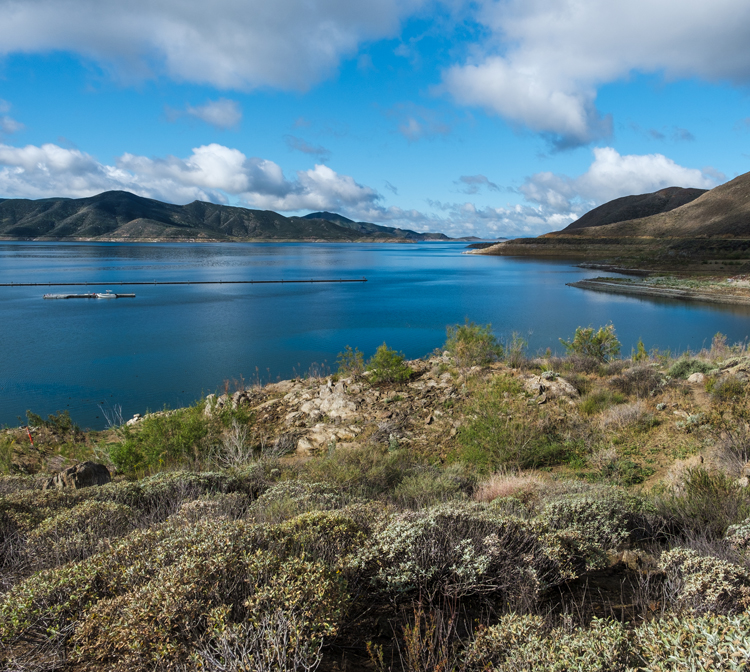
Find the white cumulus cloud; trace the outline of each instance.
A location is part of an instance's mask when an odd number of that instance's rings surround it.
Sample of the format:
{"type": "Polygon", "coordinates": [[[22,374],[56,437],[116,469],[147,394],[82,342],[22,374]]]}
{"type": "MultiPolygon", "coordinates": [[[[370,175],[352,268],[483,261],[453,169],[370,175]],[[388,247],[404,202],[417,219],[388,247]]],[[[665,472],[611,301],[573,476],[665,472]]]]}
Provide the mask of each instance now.
{"type": "Polygon", "coordinates": [[[577,201],[593,207],[622,196],[648,193],[671,186],[711,189],[724,179],[723,175],[709,168],[701,170],[681,166],[662,154],[634,155],[621,155],[612,147],[594,148],[594,160],[586,172],[574,178],[549,172],[537,173],[526,180],[519,190],[529,202],[541,205],[556,213],[575,213],[577,201]]]}
{"type": "Polygon", "coordinates": [[[381,198],[375,190],[357,183],[352,177],[340,174],[325,165],[317,165],[311,169],[297,172],[295,179],[287,179],[279,165],[272,161],[255,157],[248,157],[239,150],[213,143],[193,149],[189,157],[149,157],[125,153],[112,165],[101,164],[94,157],[79,150],[63,148],[53,144],[19,147],[0,144],[0,195],[11,198],[78,197],[90,196],[104,191],[122,189],[141,195],[181,204],[197,199],[227,204],[232,198],[251,207],[265,208],[284,211],[333,209],[369,207],[381,198]]]}
{"type": "Polygon", "coordinates": [[[614,0],[485,0],[479,4],[478,19],[490,33],[466,61],[445,70],[442,85],[461,104],[483,107],[514,123],[548,135],[559,148],[587,143],[611,134],[611,120],[596,109],[597,87],[626,77],[634,72],[663,74],[667,79],[696,77],[708,81],[730,81],[741,86],[750,82],[750,51],[745,47],[750,39],[750,4],[741,0],[614,0]]]}

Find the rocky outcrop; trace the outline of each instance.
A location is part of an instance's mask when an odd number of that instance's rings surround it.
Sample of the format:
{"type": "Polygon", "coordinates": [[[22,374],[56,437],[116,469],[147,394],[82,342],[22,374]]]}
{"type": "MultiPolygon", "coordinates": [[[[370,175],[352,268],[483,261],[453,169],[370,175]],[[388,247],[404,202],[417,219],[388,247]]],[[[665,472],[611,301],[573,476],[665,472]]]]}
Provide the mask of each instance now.
{"type": "Polygon", "coordinates": [[[43,489],[66,489],[64,488],[77,489],[103,485],[111,481],[110,473],[105,465],[89,461],[87,461],[68,468],[52,477],[44,484],[43,489]]]}
{"type": "Polygon", "coordinates": [[[563,378],[552,372],[546,372],[539,376],[535,375],[528,375],[522,378],[524,389],[530,394],[535,395],[537,403],[544,403],[548,400],[563,398],[571,400],[580,396],[577,390],[563,378]]]}
{"type": "Polygon", "coordinates": [[[414,372],[409,384],[372,386],[366,376],[283,381],[219,396],[208,395],[205,412],[208,416],[228,407],[246,406],[254,417],[254,425],[267,446],[273,446],[273,452],[283,453],[295,451],[298,456],[305,457],[337,448],[370,442],[416,446],[450,438],[456,434],[457,423],[452,418],[453,403],[462,395],[458,382],[440,367],[450,361],[444,357],[436,357],[427,361],[415,360],[407,363],[414,372]]]}

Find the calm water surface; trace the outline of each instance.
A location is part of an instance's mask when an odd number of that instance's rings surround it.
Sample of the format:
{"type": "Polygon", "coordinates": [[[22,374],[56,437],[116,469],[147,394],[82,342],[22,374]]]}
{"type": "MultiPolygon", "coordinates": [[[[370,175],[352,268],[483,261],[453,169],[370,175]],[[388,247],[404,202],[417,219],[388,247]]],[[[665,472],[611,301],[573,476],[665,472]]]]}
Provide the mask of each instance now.
{"type": "Polygon", "coordinates": [[[614,323],[626,354],[641,336],[648,348],[699,349],[719,330],[733,341],[744,340],[750,332],[750,309],[658,301],[597,293],[566,287],[567,283],[597,274],[560,262],[463,255],[464,244],[368,245],[304,244],[129,244],[1,243],[0,248],[0,282],[99,282],[98,290],[135,291],[136,299],[43,301],[44,292],[83,292],[83,288],[0,288],[0,424],[15,424],[28,408],[43,415],[66,409],[82,427],[103,427],[102,406],[121,405],[124,415],[192,403],[200,396],[223,387],[223,380],[268,381],[306,373],[314,362],[335,368],[336,355],[348,344],[370,355],[382,341],[412,357],[424,356],[445,341],[445,325],[469,319],[479,323],[490,322],[501,339],[518,330],[529,342],[531,351],[561,348],[558,337],[570,337],[576,326],[614,323]],[[119,288],[106,284],[113,281],[364,278],[367,284],[154,286],[119,288]]]}

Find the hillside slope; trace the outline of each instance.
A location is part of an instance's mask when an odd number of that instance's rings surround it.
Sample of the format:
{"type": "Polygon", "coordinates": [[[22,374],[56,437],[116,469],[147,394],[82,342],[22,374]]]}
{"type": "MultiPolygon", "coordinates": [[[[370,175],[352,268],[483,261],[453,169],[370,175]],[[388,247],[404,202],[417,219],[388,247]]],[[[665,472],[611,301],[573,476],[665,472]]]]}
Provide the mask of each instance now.
{"type": "Polygon", "coordinates": [[[696,238],[709,237],[750,238],[750,173],[746,173],[705,193],[688,203],[670,211],[646,217],[572,231],[566,230],[546,235],[548,236],[577,235],[614,238],[647,236],[652,237],[696,238]]]}
{"type": "MultiPolygon", "coordinates": [[[[711,260],[739,260],[750,256],[750,172],[725,183],[674,209],[649,216],[606,224],[602,223],[577,228],[572,225],[561,231],[549,233],[537,238],[521,238],[498,244],[472,253],[507,256],[555,257],[574,259],[605,259],[643,268],[663,268],[684,267],[686,271],[696,264],[703,264],[711,260]]],[[[618,208],[614,201],[605,205],[597,217],[599,222],[604,219],[602,213],[615,213],[618,208]]],[[[593,216],[589,221],[597,221],[593,216]]]]}
{"type": "Polygon", "coordinates": [[[563,231],[570,232],[578,229],[602,226],[614,223],[631,220],[671,211],[694,200],[704,194],[707,190],[699,189],[688,189],[677,187],[670,187],[656,192],[638,195],[621,197],[597,207],[587,213],[566,227],[563,231]]]}
{"type": "Polygon", "coordinates": [[[23,199],[0,199],[0,240],[128,240],[132,241],[185,240],[220,241],[245,240],[280,240],[351,242],[358,241],[416,241],[448,238],[440,234],[423,234],[370,224],[357,224],[339,216],[341,222],[324,218],[286,217],[275,212],[220,205],[198,201],[183,206],[170,204],[120,191],[110,191],[91,197],[78,199],[56,198],[35,200],[23,199]]]}
{"type": "Polygon", "coordinates": [[[388,227],[365,222],[356,222],[352,220],[335,213],[324,212],[319,212],[311,213],[301,218],[308,220],[322,220],[334,223],[349,229],[368,235],[387,235],[411,241],[436,240],[450,240],[445,234],[439,233],[419,233],[412,230],[388,227]]]}

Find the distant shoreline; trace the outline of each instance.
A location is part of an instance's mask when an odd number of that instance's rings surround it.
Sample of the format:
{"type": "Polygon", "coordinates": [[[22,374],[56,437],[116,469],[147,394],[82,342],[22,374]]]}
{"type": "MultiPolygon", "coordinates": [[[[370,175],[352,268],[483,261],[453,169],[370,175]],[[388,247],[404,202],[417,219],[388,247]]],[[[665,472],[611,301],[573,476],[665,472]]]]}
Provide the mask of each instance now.
{"type": "Polygon", "coordinates": [[[115,239],[89,238],[63,239],[51,238],[10,238],[0,236],[0,243],[121,243],[188,243],[192,244],[241,243],[295,243],[318,244],[324,243],[335,244],[410,244],[433,243],[441,244],[452,243],[469,243],[471,239],[454,238],[448,239],[438,239],[416,240],[398,238],[394,239],[367,239],[345,240],[310,239],[240,239],[236,238],[226,239],[195,239],[133,238],[115,239]]]}
{"type": "Polygon", "coordinates": [[[649,285],[640,280],[629,280],[624,281],[611,278],[593,278],[565,284],[571,287],[601,292],[653,298],[663,298],[731,305],[750,305],[750,291],[742,294],[725,291],[717,287],[713,288],[708,284],[700,289],[649,285]]]}

